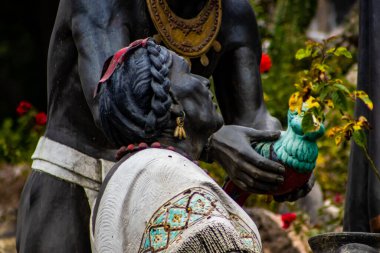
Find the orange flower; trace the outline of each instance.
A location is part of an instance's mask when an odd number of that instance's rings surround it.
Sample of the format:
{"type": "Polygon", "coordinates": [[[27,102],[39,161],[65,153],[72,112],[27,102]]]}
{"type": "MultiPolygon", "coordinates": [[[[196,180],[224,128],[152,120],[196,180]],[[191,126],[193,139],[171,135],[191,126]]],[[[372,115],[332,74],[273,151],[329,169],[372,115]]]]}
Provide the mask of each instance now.
{"type": "Polygon", "coordinates": [[[272,65],[271,59],[269,55],[265,53],[262,53],[261,61],[260,66],[260,73],[265,73],[269,71],[272,65]]]}

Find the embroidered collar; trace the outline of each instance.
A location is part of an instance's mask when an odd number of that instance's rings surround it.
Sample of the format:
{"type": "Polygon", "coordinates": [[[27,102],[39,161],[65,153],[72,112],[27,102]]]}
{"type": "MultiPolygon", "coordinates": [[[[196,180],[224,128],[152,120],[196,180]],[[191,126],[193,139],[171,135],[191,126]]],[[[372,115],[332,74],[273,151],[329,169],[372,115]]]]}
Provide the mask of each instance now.
{"type": "Polygon", "coordinates": [[[157,42],[163,41],[168,48],[187,59],[200,57],[200,60],[203,66],[210,64],[206,54],[212,46],[218,53],[221,49],[221,45],[216,39],[221,25],[222,15],[222,9],[221,0],[209,0],[204,7],[196,17],[189,19],[185,19],[177,16],[170,8],[166,0],[146,0],[150,15],[151,18],[158,32],[158,36],[155,36],[157,42]]]}

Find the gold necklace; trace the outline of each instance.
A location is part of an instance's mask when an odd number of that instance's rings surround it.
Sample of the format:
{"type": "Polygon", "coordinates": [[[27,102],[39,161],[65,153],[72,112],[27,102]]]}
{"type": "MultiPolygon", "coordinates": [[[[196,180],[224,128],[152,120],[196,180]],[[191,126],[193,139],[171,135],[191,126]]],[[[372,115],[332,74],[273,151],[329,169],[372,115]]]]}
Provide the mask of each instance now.
{"type": "Polygon", "coordinates": [[[209,61],[206,54],[212,46],[218,53],[221,49],[221,45],[216,39],[221,25],[222,13],[222,9],[221,0],[209,0],[205,6],[196,17],[189,19],[185,19],[177,16],[170,8],[166,1],[167,0],[146,0],[151,18],[159,34],[154,36],[157,42],[163,41],[168,48],[187,59],[200,57],[200,60],[203,66],[208,66],[209,61]]]}

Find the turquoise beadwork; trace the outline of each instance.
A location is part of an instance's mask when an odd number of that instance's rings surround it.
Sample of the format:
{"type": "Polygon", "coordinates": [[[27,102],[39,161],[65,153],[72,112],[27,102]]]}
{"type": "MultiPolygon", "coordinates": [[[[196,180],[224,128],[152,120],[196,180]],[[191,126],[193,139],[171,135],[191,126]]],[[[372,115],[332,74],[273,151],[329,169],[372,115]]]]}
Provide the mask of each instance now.
{"type": "Polygon", "coordinates": [[[164,204],[160,209],[155,212],[148,224],[143,236],[140,248],[139,253],[158,252],[164,253],[174,241],[181,240],[180,236],[184,230],[198,222],[211,217],[221,217],[229,219],[240,235],[242,243],[261,252],[261,247],[256,236],[244,222],[238,217],[229,213],[212,193],[202,188],[193,188],[195,189],[185,191],[164,204]]]}

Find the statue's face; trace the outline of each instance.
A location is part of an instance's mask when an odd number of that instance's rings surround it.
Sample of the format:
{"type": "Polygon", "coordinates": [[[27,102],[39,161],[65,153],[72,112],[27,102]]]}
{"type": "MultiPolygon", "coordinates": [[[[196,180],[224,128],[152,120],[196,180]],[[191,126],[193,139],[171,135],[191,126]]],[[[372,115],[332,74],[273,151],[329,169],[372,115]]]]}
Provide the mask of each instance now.
{"type": "Polygon", "coordinates": [[[181,57],[173,53],[173,62],[170,70],[169,77],[171,80],[171,92],[182,106],[186,114],[185,123],[192,129],[197,132],[198,130],[206,131],[201,134],[211,134],[220,128],[223,123],[223,117],[216,111],[217,106],[212,100],[212,94],[209,88],[210,84],[209,80],[203,77],[191,73],[188,63],[181,57]]]}

